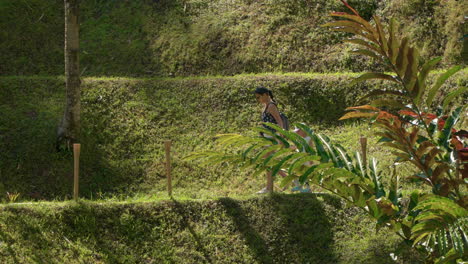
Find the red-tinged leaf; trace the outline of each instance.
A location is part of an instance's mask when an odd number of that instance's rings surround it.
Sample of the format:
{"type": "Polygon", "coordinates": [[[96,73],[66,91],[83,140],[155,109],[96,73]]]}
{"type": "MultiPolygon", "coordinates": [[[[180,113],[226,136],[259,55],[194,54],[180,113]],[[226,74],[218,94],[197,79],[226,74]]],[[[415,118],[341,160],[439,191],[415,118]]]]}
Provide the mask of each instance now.
{"type": "Polygon", "coordinates": [[[368,94],[358,100],[358,102],[361,102],[366,99],[370,97],[376,96],[387,95],[391,95],[395,96],[406,97],[406,96],[405,92],[392,90],[380,89],[375,89],[377,90],[373,90],[368,94]]]}
{"type": "Polygon", "coordinates": [[[403,80],[405,85],[405,86],[409,92],[410,91],[412,96],[415,97],[416,95],[413,91],[414,85],[417,79],[418,54],[418,53],[417,49],[413,48],[409,48],[407,54],[407,59],[408,65],[407,65],[403,80]]]}
{"type": "Polygon", "coordinates": [[[344,110],[348,111],[349,110],[368,110],[378,112],[381,110],[370,105],[363,105],[361,106],[348,107],[344,110]]]}
{"type": "Polygon", "coordinates": [[[405,73],[407,65],[407,55],[409,46],[407,37],[404,37],[401,42],[396,61],[396,68],[397,72],[400,77],[403,77],[405,73]]]}
{"type": "Polygon", "coordinates": [[[436,146],[431,142],[429,141],[424,141],[423,144],[422,142],[416,152],[416,156],[420,159],[422,158],[422,156],[430,151],[432,151],[430,150],[436,146]]]}
{"type": "Polygon", "coordinates": [[[463,68],[460,66],[454,66],[446,72],[444,74],[440,75],[436,82],[429,92],[426,100],[426,104],[427,106],[431,106],[434,98],[437,92],[444,82],[450,77],[461,69],[463,68]]]}
{"type": "Polygon", "coordinates": [[[380,40],[381,47],[385,54],[389,53],[388,52],[388,48],[387,41],[385,35],[384,29],[378,16],[373,16],[376,25],[378,36],[379,42],[380,40]]]}
{"type": "Polygon", "coordinates": [[[373,42],[369,42],[362,39],[359,39],[356,38],[352,39],[345,39],[344,42],[352,43],[355,44],[367,47],[369,49],[376,52],[381,55],[385,55],[373,42]]]}
{"type": "Polygon", "coordinates": [[[331,13],[331,17],[332,16],[340,17],[352,20],[357,22],[360,24],[361,24],[367,29],[372,32],[373,31],[375,31],[375,29],[371,26],[369,22],[362,18],[362,17],[345,13],[339,12],[338,12],[331,13]]]}
{"type": "Polygon", "coordinates": [[[372,79],[377,79],[388,80],[393,82],[397,82],[397,81],[394,76],[389,75],[387,74],[375,72],[368,72],[370,73],[365,73],[358,77],[353,80],[350,84],[350,86],[356,84],[356,83],[372,79]]]}
{"type": "Polygon", "coordinates": [[[349,9],[357,16],[360,16],[358,12],[347,3],[346,1],[342,0],[340,1],[349,9]]]}
{"type": "Polygon", "coordinates": [[[398,117],[389,113],[385,111],[380,111],[378,116],[377,117],[378,120],[385,120],[383,119],[390,120],[398,120],[398,117]]]}
{"type": "Polygon", "coordinates": [[[448,171],[450,167],[445,163],[440,163],[433,172],[431,176],[431,180],[434,182],[437,182],[442,174],[448,171]]]}
{"type": "Polygon", "coordinates": [[[425,165],[429,168],[431,168],[435,162],[435,157],[442,151],[436,148],[433,148],[426,156],[424,160],[425,161],[425,165]]]}
{"type": "Polygon", "coordinates": [[[398,113],[401,115],[410,116],[416,118],[418,117],[417,113],[415,113],[411,111],[407,110],[400,110],[398,113]]]}
{"type": "Polygon", "coordinates": [[[410,134],[410,139],[409,137],[411,146],[413,149],[415,145],[418,137],[419,128],[415,126],[414,125],[412,132],[410,134]]]}
{"type": "Polygon", "coordinates": [[[348,113],[347,113],[340,118],[339,119],[339,120],[343,120],[353,118],[371,118],[377,115],[375,114],[377,113],[372,113],[354,112],[350,112],[348,113]]]}
{"type": "Polygon", "coordinates": [[[332,12],[331,11],[330,16],[335,16],[350,15],[348,13],[344,12],[332,12]]]}

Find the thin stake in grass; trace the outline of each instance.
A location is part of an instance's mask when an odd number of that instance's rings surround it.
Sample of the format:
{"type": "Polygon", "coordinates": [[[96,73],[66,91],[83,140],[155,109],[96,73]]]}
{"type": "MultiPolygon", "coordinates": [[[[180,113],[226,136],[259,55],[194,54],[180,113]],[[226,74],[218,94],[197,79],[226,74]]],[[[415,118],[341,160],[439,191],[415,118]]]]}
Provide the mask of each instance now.
{"type": "Polygon", "coordinates": [[[360,142],[362,153],[364,167],[367,171],[367,138],[361,135],[359,142],[360,140],[360,142]]]}
{"type": "Polygon", "coordinates": [[[172,196],[172,188],[171,169],[171,162],[170,155],[171,141],[167,140],[169,141],[165,141],[166,162],[166,167],[167,183],[167,187],[168,195],[171,196],[172,196]]]}
{"type": "Polygon", "coordinates": [[[77,201],[79,197],[79,167],[80,149],[81,145],[79,143],[75,143],[74,145],[73,143],[74,159],[74,189],[73,196],[75,201],[77,201]]]}

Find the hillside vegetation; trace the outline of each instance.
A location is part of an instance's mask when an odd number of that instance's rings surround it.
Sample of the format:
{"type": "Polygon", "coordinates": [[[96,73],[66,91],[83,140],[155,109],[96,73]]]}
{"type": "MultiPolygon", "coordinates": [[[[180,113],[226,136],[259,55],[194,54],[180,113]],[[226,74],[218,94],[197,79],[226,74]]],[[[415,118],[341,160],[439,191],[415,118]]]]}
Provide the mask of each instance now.
{"type": "MultiPolygon", "coordinates": [[[[118,1],[86,0],[81,3],[80,54],[82,75],[87,76],[153,76],[228,75],[243,73],[282,72],[311,72],[360,71],[376,67],[372,61],[367,61],[350,53],[355,47],[341,42],[344,35],[319,26],[331,20],[328,14],[333,11],[346,11],[345,7],[340,1],[314,0],[295,1],[287,0],[268,0],[264,1],[244,0],[146,0],[118,1]]],[[[53,75],[64,74],[63,38],[64,32],[63,1],[30,0],[26,1],[4,0],[0,2],[0,38],[7,41],[0,42],[0,75],[53,75]]],[[[375,13],[387,19],[391,17],[398,21],[401,28],[420,49],[422,57],[444,56],[442,67],[466,63],[467,54],[463,52],[463,35],[468,24],[464,22],[463,1],[407,0],[384,1],[370,0],[350,0],[350,4],[358,10],[367,20],[375,13]]]]}
{"type": "MultiPolygon", "coordinates": [[[[120,78],[83,78],[82,117],[81,193],[83,197],[93,198],[119,194],[130,195],[138,192],[157,193],[165,190],[164,140],[173,140],[173,163],[174,187],[177,193],[195,198],[206,196],[242,195],[256,192],[263,185],[264,177],[252,178],[249,172],[226,166],[215,168],[182,159],[193,151],[213,150],[214,146],[214,135],[221,133],[254,133],[249,129],[259,124],[260,109],[251,92],[256,86],[261,84],[273,89],[280,103],[279,107],[288,114],[292,122],[304,122],[327,134],[349,149],[358,149],[358,139],[360,134],[367,136],[371,134],[367,125],[354,125],[337,121],[347,106],[354,105],[357,98],[372,87],[386,88],[388,83],[372,82],[349,86],[348,83],[352,76],[345,74],[298,74],[294,75],[267,75],[201,78],[156,79],[120,78]]],[[[65,101],[64,79],[60,77],[0,77],[0,132],[0,192],[20,193],[23,199],[45,199],[70,197],[72,180],[72,169],[71,154],[55,151],[56,128],[62,114],[65,101]]],[[[467,70],[459,73],[444,86],[444,94],[467,83],[467,70]]],[[[391,156],[371,139],[370,150],[382,163],[382,168],[391,162],[391,156]]],[[[466,97],[458,104],[468,103],[466,97]]]]}

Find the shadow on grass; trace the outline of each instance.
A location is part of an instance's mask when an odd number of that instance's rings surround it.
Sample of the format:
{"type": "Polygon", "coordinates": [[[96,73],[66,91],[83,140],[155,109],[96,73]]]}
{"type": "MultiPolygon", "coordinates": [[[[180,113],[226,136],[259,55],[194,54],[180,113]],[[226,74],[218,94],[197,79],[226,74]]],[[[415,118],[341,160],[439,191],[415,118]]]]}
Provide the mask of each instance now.
{"type": "Polygon", "coordinates": [[[329,221],[322,204],[315,196],[302,194],[296,195],[273,194],[259,199],[253,199],[246,201],[240,201],[229,198],[219,198],[227,213],[232,219],[238,232],[242,235],[246,243],[253,252],[258,263],[336,263],[337,261],[332,249],[333,241],[332,225],[329,221]],[[288,252],[287,257],[283,252],[288,252]]]}
{"type": "Polygon", "coordinates": [[[184,206],[179,202],[172,196],[171,195],[171,199],[174,203],[175,212],[179,214],[182,220],[182,226],[189,230],[190,233],[194,239],[196,243],[196,248],[203,256],[207,264],[208,263],[214,263],[211,258],[209,253],[205,248],[201,241],[200,237],[194,230],[192,226],[185,213],[184,206]]]}

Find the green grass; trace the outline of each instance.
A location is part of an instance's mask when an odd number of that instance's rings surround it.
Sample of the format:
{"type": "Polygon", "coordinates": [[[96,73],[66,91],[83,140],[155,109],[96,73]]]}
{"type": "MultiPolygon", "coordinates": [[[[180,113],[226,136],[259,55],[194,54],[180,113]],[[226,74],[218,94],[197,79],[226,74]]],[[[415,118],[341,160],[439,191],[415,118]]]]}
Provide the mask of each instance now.
{"type": "MultiPolygon", "coordinates": [[[[105,1],[91,0],[82,2],[80,8],[80,70],[84,76],[108,75],[121,76],[167,76],[232,75],[244,73],[283,72],[332,72],[373,70],[382,66],[351,53],[355,46],[343,43],[346,34],[334,32],[319,26],[332,20],[328,14],[335,11],[350,12],[340,1],[270,1],[266,4],[255,1],[211,0],[105,1]]],[[[30,0],[26,1],[4,0],[0,4],[0,28],[0,38],[7,40],[0,43],[0,75],[63,74],[64,65],[63,44],[64,29],[63,25],[64,5],[59,1],[30,0]]],[[[460,40],[466,30],[462,3],[456,0],[438,1],[426,1],[416,0],[400,1],[350,0],[350,4],[366,19],[370,20],[373,15],[381,15],[384,22],[394,17],[404,34],[418,47],[423,58],[443,56],[441,67],[467,63],[463,52],[465,43],[460,40]]]]}
{"type": "MultiPolygon", "coordinates": [[[[351,86],[346,85],[351,78],[349,74],[264,74],[227,77],[181,78],[84,78],[82,88],[82,145],[80,191],[83,197],[96,199],[111,197],[117,195],[133,197],[139,193],[160,196],[165,193],[164,140],[173,140],[172,157],[174,193],[194,199],[227,196],[233,197],[250,195],[262,188],[265,181],[264,176],[252,178],[250,171],[242,171],[235,167],[224,165],[210,167],[183,159],[193,151],[213,150],[215,146],[214,137],[220,133],[254,133],[249,129],[259,124],[260,109],[251,93],[252,89],[260,84],[268,86],[274,90],[282,110],[286,112],[292,122],[304,122],[312,126],[317,132],[326,134],[353,152],[359,149],[358,140],[361,133],[369,138],[369,156],[374,156],[380,163],[381,170],[386,171],[392,160],[390,153],[378,145],[372,135],[372,131],[364,122],[337,122],[345,107],[354,105],[357,98],[374,86],[387,87],[385,83],[373,82],[351,86]]],[[[62,200],[70,198],[72,182],[72,162],[70,153],[57,153],[54,146],[56,129],[64,109],[65,95],[63,77],[48,77],[44,76],[26,77],[0,77],[0,144],[0,193],[20,193],[19,200],[55,199],[62,200]]],[[[466,69],[451,79],[443,89],[446,92],[466,84],[466,69]]],[[[401,165],[398,172],[405,177],[413,172],[401,165]]],[[[410,183],[408,189],[422,188],[410,183]]]]}
{"type": "Polygon", "coordinates": [[[338,199],[329,195],[297,194],[293,195],[276,195],[245,199],[220,198],[209,200],[189,200],[175,199],[163,201],[151,199],[130,202],[92,201],[0,205],[0,259],[5,263],[205,263],[392,263],[390,252],[400,257],[398,263],[417,263],[421,261],[416,254],[395,235],[384,230],[375,233],[373,224],[360,212],[343,206],[338,199]]]}

